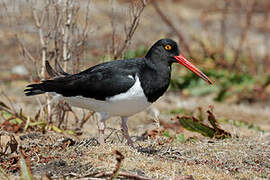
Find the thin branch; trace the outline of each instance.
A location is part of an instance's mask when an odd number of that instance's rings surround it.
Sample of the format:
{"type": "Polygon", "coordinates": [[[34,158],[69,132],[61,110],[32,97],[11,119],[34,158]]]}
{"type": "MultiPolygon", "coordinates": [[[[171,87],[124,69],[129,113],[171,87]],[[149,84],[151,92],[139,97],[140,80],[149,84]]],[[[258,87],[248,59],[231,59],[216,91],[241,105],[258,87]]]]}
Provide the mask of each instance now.
{"type": "MultiPolygon", "coordinates": [[[[18,114],[15,108],[13,103],[9,97],[8,97],[4,91],[3,92],[2,90],[1,95],[5,97],[9,103],[11,107],[11,109],[16,117],[17,115],[18,117],[18,114]]],[[[4,109],[5,111],[10,112],[6,110],[8,110],[9,109],[4,109]]],[[[6,107],[1,107],[4,108],[6,107]]]]}
{"type": "Polygon", "coordinates": [[[113,0],[111,2],[112,5],[110,6],[112,7],[111,10],[112,14],[111,12],[112,16],[111,14],[111,19],[110,23],[111,21],[112,33],[112,41],[111,52],[112,54],[116,54],[116,48],[115,44],[116,34],[116,27],[115,18],[116,20],[115,15],[115,1],[113,0]]]}
{"type": "Polygon", "coordinates": [[[221,51],[222,59],[224,59],[225,53],[225,48],[227,40],[226,36],[227,28],[226,24],[228,11],[229,4],[229,0],[224,0],[224,7],[222,11],[221,28],[220,26],[221,30],[220,32],[221,40],[221,51]]]}
{"type": "Polygon", "coordinates": [[[246,50],[249,61],[248,60],[247,64],[250,68],[250,70],[251,74],[256,75],[257,71],[256,61],[254,57],[252,51],[253,53],[252,49],[251,44],[249,40],[248,39],[246,43],[247,47],[246,45],[246,50]]]}
{"type": "MultiPolygon", "coordinates": [[[[40,78],[43,79],[45,79],[46,68],[46,64],[47,46],[47,42],[45,42],[44,33],[42,27],[43,22],[44,24],[45,15],[46,11],[44,10],[40,19],[39,18],[35,9],[32,10],[34,11],[32,11],[36,26],[39,32],[40,42],[40,43],[42,47],[42,51],[41,49],[42,55],[42,61],[40,78]]],[[[49,123],[51,121],[50,116],[51,118],[51,110],[50,99],[49,95],[46,95],[47,109],[47,119],[49,123]]],[[[45,9],[47,9],[47,5],[45,9]]]]}
{"type": "Polygon", "coordinates": [[[121,56],[124,51],[128,46],[129,45],[134,34],[138,26],[140,21],[140,17],[146,5],[146,0],[141,0],[140,3],[132,1],[131,0],[132,6],[132,22],[129,28],[128,27],[128,31],[126,27],[126,36],[125,40],[123,44],[114,55],[114,59],[116,59],[121,56]],[[136,3],[137,7],[134,7],[136,3]]]}
{"type": "MultiPolygon", "coordinates": [[[[263,26],[262,31],[263,29],[264,34],[264,38],[263,42],[266,50],[265,53],[263,60],[264,66],[264,70],[267,74],[268,73],[270,72],[270,51],[269,53],[270,45],[270,36],[269,27],[263,26]]],[[[268,5],[264,6],[264,15],[263,19],[262,24],[265,24],[264,25],[268,23],[270,19],[269,13],[270,9],[270,2],[268,5]]]]}
{"type": "Polygon", "coordinates": [[[90,0],[88,0],[87,6],[86,9],[85,21],[84,26],[82,32],[82,34],[79,41],[76,45],[75,53],[76,57],[76,61],[73,63],[75,63],[73,67],[74,69],[73,68],[73,73],[77,73],[79,71],[80,61],[80,56],[82,55],[85,48],[84,46],[85,46],[88,36],[89,26],[90,14],[89,16],[90,8],[90,0]]]}
{"type": "Polygon", "coordinates": [[[45,43],[43,30],[41,26],[43,22],[44,18],[44,16],[43,14],[41,19],[39,19],[36,11],[34,8],[33,13],[33,15],[35,22],[37,28],[39,32],[40,42],[40,43],[42,47],[42,59],[41,74],[40,73],[41,79],[45,79],[45,73],[46,59],[46,55],[47,47],[45,43]]]}
{"type": "Polygon", "coordinates": [[[152,4],[154,7],[156,11],[161,18],[165,23],[166,24],[167,24],[178,37],[179,41],[183,46],[184,50],[188,53],[189,56],[192,56],[191,53],[190,49],[183,36],[179,29],[177,29],[173,23],[168,19],[170,18],[167,18],[160,8],[155,0],[153,0],[152,3],[152,4]]]}
{"type": "Polygon", "coordinates": [[[24,56],[25,56],[34,63],[36,63],[36,60],[35,59],[28,50],[18,37],[16,36],[18,42],[20,47],[21,47],[23,55],[24,56]]]}
{"type": "MultiPolygon", "coordinates": [[[[21,48],[22,54],[25,58],[26,56],[26,59],[30,60],[34,65],[36,74],[39,76],[39,73],[36,59],[35,59],[23,43],[19,38],[17,34],[16,37],[16,38],[20,48],[21,48]]],[[[23,63],[25,63],[24,60],[23,63]]],[[[30,71],[28,68],[29,72],[30,72],[30,71]]],[[[26,65],[25,67],[27,67],[26,65]]]]}
{"type": "Polygon", "coordinates": [[[55,33],[54,38],[54,45],[55,61],[59,61],[60,59],[60,48],[59,37],[61,37],[60,34],[61,34],[58,29],[61,29],[61,24],[63,17],[62,13],[60,13],[60,9],[58,4],[56,4],[58,3],[54,4],[55,18],[55,23],[53,28],[55,32],[53,33],[55,33]]]}
{"type": "Polygon", "coordinates": [[[69,33],[71,25],[72,16],[73,0],[67,0],[66,3],[66,20],[64,29],[63,40],[63,54],[64,66],[64,70],[67,71],[67,63],[69,58],[68,45],[69,37],[69,33]]]}
{"type": "Polygon", "coordinates": [[[116,164],[115,169],[110,177],[110,180],[116,179],[118,176],[120,169],[120,168],[125,157],[124,156],[120,151],[116,150],[114,152],[115,156],[116,154],[116,159],[117,163],[116,164]]]}
{"type": "Polygon", "coordinates": [[[79,127],[82,128],[83,128],[84,124],[89,120],[91,116],[93,116],[95,112],[93,110],[92,112],[88,112],[88,113],[85,117],[85,114],[82,119],[79,127]]]}
{"type": "MultiPolygon", "coordinates": [[[[74,173],[69,173],[68,176],[72,176],[78,178],[82,178],[91,177],[96,178],[109,177],[114,173],[112,172],[106,172],[102,171],[100,172],[96,172],[92,173],[82,176],[79,175],[74,173]]],[[[120,172],[119,171],[118,176],[122,177],[127,178],[138,180],[155,180],[155,179],[142,176],[136,174],[132,174],[127,172],[120,172]]]]}
{"type": "Polygon", "coordinates": [[[232,68],[236,68],[235,67],[239,59],[242,48],[243,45],[247,37],[247,35],[249,28],[251,24],[251,21],[253,13],[255,8],[256,2],[256,0],[253,0],[251,4],[249,5],[246,15],[245,24],[243,29],[242,30],[241,36],[239,42],[238,46],[235,51],[234,54],[234,60],[232,64],[232,68]]]}

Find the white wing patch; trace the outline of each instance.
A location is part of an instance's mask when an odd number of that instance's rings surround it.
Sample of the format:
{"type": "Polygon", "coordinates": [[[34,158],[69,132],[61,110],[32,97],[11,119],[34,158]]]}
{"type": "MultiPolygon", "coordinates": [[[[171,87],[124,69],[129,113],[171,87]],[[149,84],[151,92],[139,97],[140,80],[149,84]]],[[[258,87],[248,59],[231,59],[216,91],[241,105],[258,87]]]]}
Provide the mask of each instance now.
{"type": "MultiPolygon", "coordinates": [[[[137,75],[136,75],[135,79],[135,83],[134,84],[129,90],[125,92],[114,96],[106,99],[106,100],[110,101],[133,100],[141,99],[142,101],[146,100],[146,97],[141,86],[140,80],[139,79],[137,75]]],[[[130,74],[129,76],[131,76],[133,80],[133,78],[130,74]]]]}
{"type": "Polygon", "coordinates": [[[132,75],[128,75],[128,77],[132,79],[133,81],[134,79],[132,75]]]}

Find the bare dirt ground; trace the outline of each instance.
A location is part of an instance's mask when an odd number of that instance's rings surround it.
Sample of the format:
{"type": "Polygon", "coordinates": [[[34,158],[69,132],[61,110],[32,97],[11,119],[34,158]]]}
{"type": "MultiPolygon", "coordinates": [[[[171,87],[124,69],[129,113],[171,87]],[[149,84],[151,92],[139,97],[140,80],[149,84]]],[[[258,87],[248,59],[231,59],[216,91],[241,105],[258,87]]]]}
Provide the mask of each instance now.
{"type": "MultiPolygon", "coordinates": [[[[269,102],[264,102],[249,104],[236,104],[227,102],[219,103],[213,101],[213,95],[198,97],[183,97],[179,91],[170,91],[152,105],[151,109],[140,113],[130,118],[128,126],[136,145],[135,149],[127,146],[121,135],[120,128],[120,120],[116,118],[109,119],[106,124],[109,128],[106,132],[108,137],[106,145],[100,146],[97,142],[97,128],[95,115],[83,127],[81,135],[71,135],[49,131],[45,133],[28,131],[24,133],[17,133],[13,135],[25,153],[35,179],[104,179],[109,178],[116,167],[116,159],[115,150],[121,152],[124,157],[120,168],[119,179],[128,179],[120,173],[136,175],[141,178],[158,179],[242,179],[270,179],[270,113],[269,102]],[[183,129],[176,120],[170,120],[178,114],[199,116],[199,106],[205,114],[210,105],[214,106],[214,112],[222,128],[232,134],[232,138],[221,140],[211,139],[183,129]],[[159,124],[153,120],[153,112],[159,112],[159,124]],[[170,138],[179,134],[184,134],[185,139],[170,138]],[[163,133],[151,136],[157,128],[163,133]],[[171,137],[164,136],[164,129],[170,133],[171,137]]],[[[11,25],[13,18],[1,18],[0,39],[1,44],[0,49],[1,56],[0,65],[0,89],[6,96],[0,96],[0,100],[8,104],[10,100],[16,110],[22,108],[24,113],[30,116],[34,116],[40,107],[37,99],[44,103],[44,98],[25,97],[23,91],[26,85],[30,82],[29,75],[23,79],[15,80],[10,70],[16,65],[24,65],[29,71],[34,69],[32,64],[24,59],[14,35],[20,33],[20,37],[33,52],[37,51],[38,47],[35,42],[39,41],[37,31],[33,29],[31,22],[31,13],[25,11],[21,20],[16,27],[11,25]]],[[[91,4],[91,15],[93,28],[86,47],[90,49],[83,56],[83,69],[99,62],[101,58],[95,59],[108,52],[110,41],[109,36],[111,32],[109,16],[111,12],[110,5],[103,1],[96,1],[91,4]]],[[[196,34],[202,33],[197,21],[188,21],[184,18],[195,19],[199,16],[201,7],[208,6],[208,3],[197,3],[200,1],[191,1],[184,3],[176,3],[172,5],[168,3],[161,4],[165,12],[170,12],[169,16],[183,33],[196,34]]],[[[164,36],[175,37],[167,26],[163,25],[152,6],[148,6],[142,17],[142,22],[134,36],[131,46],[133,48],[142,44],[149,46],[157,39],[164,36]]],[[[0,162],[11,179],[20,179],[20,171],[18,163],[20,157],[19,153],[14,152],[7,155],[0,155],[0,162]]],[[[4,149],[11,133],[1,130],[1,148],[4,149]]],[[[122,8],[128,8],[123,6],[116,13],[120,24],[125,21],[122,8]]],[[[76,125],[71,117],[67,126],[74,131],[76,125]]],[[[259,42],[263,39],[259,34],[251,42],[259,42]]],[[[78,115],[82,116],[82,110],[74,108],[78,115]]],[[[2,180],[6,178],[0,172],[2,180]]],[[[212,16],[214,20],[220,16],[212,16]]],[[[236,26],[237,22],[231,24],[236,26]]],[[[188,40],[192,39],[189,35],[188,40]]]]}

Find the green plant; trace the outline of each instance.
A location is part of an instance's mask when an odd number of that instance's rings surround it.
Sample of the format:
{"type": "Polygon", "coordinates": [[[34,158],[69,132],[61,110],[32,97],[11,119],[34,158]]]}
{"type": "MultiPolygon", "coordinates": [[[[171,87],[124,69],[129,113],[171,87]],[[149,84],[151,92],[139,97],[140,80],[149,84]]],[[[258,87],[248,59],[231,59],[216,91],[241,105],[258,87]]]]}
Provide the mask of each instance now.
{"type": "Polygon", "coordinates": [[[178,142],[182,142],[180,143],[186,142],[187,139],[186,138],[184,134],[178,134],[176,135],[176,139],[178,142]]]}
{"type": "Polygon", "coordinates": [[[169,131],[167,130],[163,132],[163,136],[169,138],[171,137],[171,135],[169,131]]]}
{"type": "Polygon", "coordinates": [[[186,129],[190,131],[196,132],[202,134],[202,135],[207,137],[219,139],[223,139],[231,137],[231,134],[222,129],[221,128],[213,113],[212,112],[208,110],[207,112],[208,114],[208,120],[212,127],[209,126],[201,122],[201,121],[194,117],[186,116],[178,116],[176,117],[179,121],[182,126],[186,129]]]}
{"type": "Polygon", "coordinates": [[[141,57],[145,55],[147,51],[147,47],[143,45],[139,46],[137,49],[133,50],[127,50],[124,55],[124,59],[134,58],[137,57],[141,57]]]}

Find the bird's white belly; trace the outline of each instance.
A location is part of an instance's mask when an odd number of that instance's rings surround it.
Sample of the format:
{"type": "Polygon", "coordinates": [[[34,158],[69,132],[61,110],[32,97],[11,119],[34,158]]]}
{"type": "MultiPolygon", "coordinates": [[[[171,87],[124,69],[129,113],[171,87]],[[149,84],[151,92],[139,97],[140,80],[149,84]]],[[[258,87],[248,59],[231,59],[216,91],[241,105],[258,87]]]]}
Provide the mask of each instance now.
{"type": "Polygon", "coordinates": [[[75,106],[86,109],[92,110],[98,112],[105,112],[109,114],[109,116],[130,116],[144,110],[146,108],[152,104],[147,101],[147,99],[141,87],[141,84],[138,77],[136,75],[135,80],[136,80],[134,84],[127,92],[116,95],[106,99],[105,101],[98,100],[91,98],[86,98],[81,96],[71,97],[63,97],[62,95],[62,98],[73,106],[75,106]]]}

